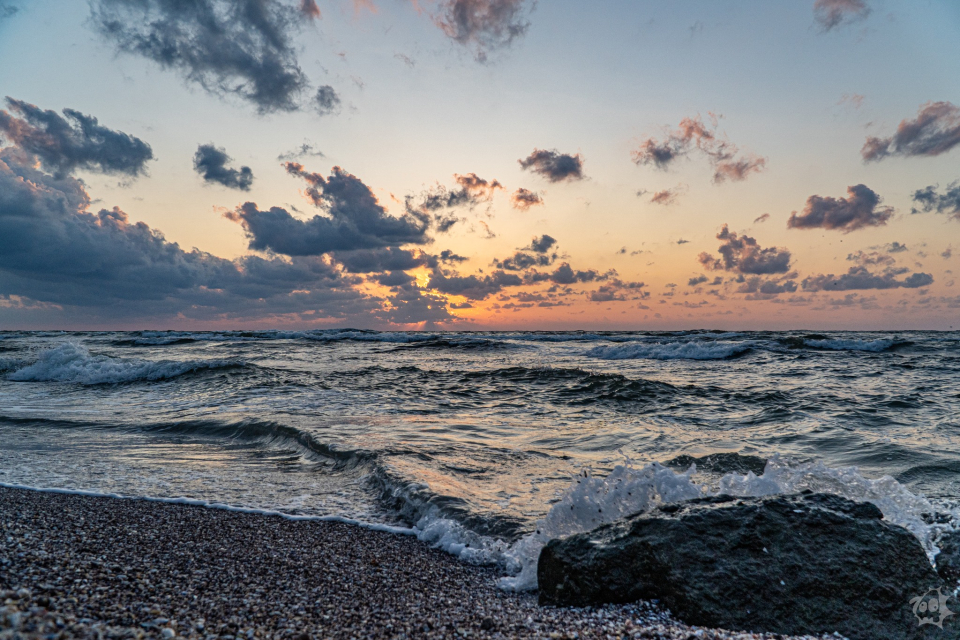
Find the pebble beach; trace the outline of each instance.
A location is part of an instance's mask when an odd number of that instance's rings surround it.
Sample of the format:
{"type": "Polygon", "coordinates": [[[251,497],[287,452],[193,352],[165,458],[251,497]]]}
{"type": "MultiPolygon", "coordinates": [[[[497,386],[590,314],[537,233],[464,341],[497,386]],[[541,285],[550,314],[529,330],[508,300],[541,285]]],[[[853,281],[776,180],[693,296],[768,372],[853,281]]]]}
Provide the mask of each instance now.
{"type": "Polygon", "coordinates": [[[303,521],[177,504],[0,488],[0,639],[23,638],[294,638],[552,638],[771,639],[785,636],[703,629],[680,624],[651,603],[584,609],[539,607],[534,594],[511,594],[495,587],[496,569],[465,564],[412,538],[337,522],[303,521]]]}

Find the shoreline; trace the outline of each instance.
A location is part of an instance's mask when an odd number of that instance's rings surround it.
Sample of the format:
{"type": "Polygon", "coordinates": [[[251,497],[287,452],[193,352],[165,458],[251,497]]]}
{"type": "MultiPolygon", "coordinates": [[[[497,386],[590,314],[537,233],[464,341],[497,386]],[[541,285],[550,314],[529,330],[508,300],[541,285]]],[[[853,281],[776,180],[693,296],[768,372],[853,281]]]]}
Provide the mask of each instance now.
{"type": "Polygon", "coordinates": [[[534,593],[514,594],[497,589],[495,582],[500,573],[496,568],[469,565],[404,533],[384,531],[337,520],[266,514],[176,502],[0,486],[0,639],[57,637],[256,638],[551,638],[774,639],[781,635],[701,629],[679,623],[650,603],[583,609],[539,607],[534,593]]]}

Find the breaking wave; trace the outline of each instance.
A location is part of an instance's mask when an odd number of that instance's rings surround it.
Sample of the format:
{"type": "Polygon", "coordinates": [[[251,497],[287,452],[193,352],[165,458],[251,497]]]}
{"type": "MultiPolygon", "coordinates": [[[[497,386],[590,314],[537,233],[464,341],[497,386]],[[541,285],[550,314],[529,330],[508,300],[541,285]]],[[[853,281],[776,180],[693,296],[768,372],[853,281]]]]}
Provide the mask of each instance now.
{"type": "Polygon", "coordinates": [[[695,341],[683,342],[644,344],[635,343],[609,346],[598,346],[587,351],[585,356],[608,360],[644,359],[667,360],[683,359],[700,360],[712,360],[727,359],[743,355],[754,347],[753,342],[721,343],[695,341]]]}
{"type": "Polygon", "coordinates": [[[65,342],[55,347],[42,351],[36,361],[20,368],[7,375],[7,379],[20,382],[64,382],[88,385],[129,383],[139,381],[155,381],[174,378],[185,374],[204,370],[229,368],[244,366],[243,362],[232,360],[198,360],[178,361],[166,360],[156,361],[137,359],[115,358],[103,355],[91,355],[84,346],[70,342],[65,342]]]}

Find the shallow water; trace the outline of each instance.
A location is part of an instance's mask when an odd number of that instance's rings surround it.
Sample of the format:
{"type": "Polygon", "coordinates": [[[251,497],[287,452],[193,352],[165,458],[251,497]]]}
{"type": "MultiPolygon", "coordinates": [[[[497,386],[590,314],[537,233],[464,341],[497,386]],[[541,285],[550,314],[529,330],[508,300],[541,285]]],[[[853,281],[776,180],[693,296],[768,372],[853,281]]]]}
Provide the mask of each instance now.
{"type": "MultiPolygon", "coordinates": [[[[499,539],[511,544],[530,532],[560,498],[568,498],[583,475],[605,476],[629,459],[626,469],[641,469],[649,462],[728,451],[765,460],[818,461],[826,471],[855,466],[866,479],[892,476],[898,486],[949,511],[960,499],[960,333],[905,332],[899,333],[384,333],[338,330],[305,332],[181,333],[0,333],[0,482],[156,497],[184,497],[295,514],[331,515],[417,527],[456,552],[467,541],[476,549],[499,539]]],[[[682,482],[717,487],[727,469],[720,467],[682,482]]]]}

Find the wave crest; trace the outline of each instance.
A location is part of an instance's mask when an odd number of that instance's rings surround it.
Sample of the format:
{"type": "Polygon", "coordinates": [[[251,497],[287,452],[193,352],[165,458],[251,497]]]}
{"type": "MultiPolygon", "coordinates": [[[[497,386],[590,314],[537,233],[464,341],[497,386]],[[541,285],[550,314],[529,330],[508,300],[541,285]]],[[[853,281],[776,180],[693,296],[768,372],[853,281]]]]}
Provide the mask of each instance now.
{"type": "Polygon", "coordinates": [[[36,361],[14,371],[7,376],[9,380],[23,382],[64,382],[88,385],[128,383],[139,381],[155,381],[174,378],[191,372],[244,366],[243,362],[235,360],[200,360],[178,361],[166,360],[156,361],[137,359],[116,358],[103,355],[91,355],[84,346],[71,342],[66,342],[41,352],[36,361]]]}
{"type": "Polygon", "coordinates": [[[707,360],[728,359],[742,355],[754,348],[752,342],[721,343],[691,341],[685,342],[642,344],[625,344],[610,346],[598,346],[587,351],[585,355],[606,360],[643,359],[670,360],[677,359],[707,360]]]}

